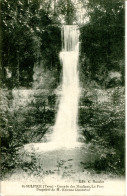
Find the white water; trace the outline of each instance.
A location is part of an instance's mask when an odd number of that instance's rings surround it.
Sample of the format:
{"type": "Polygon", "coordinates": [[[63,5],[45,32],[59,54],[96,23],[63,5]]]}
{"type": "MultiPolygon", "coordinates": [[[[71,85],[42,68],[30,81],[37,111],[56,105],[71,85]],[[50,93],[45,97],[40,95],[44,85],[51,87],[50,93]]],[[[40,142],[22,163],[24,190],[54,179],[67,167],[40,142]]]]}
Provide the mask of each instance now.
{"type": "Polygon", "coordinates": [[[51,137],[51,141],[46,143],[33,143],[26,145],[25,146],[25,150],[30,151],[49,151],[58,150],[61,148],[71,148],[80,147],[81,145],[82,144],[77,142],[77,135],[78,137],[77,130],[78,128],[77,123],[78,109],[79,93],[79,89],[78,66],[79,44],[79,32],[76,25],[65,25],[62,30],[62,42],[63,48],[61,53],[60,51],[60,59],[63,66],[63,71],[62,88],[60,102],[56,120],[54,127],[53,133],[51,137]]]}
{"type": "Polygon", "coordinates": [[[76,145],[77,141],[77,120],[78,110],[79,90],[79,83],[77,66],[78,66],[79,45],[79,32],[76,25],[65,25],[62,30],[62,41],[63,49],[61,53],[60,51],[60,59],[63,66],[63,72],[62,89],[60,103],[55,124],[51,142],[53,142],[56,146],[61,147],[71,147],[76,145]]]}

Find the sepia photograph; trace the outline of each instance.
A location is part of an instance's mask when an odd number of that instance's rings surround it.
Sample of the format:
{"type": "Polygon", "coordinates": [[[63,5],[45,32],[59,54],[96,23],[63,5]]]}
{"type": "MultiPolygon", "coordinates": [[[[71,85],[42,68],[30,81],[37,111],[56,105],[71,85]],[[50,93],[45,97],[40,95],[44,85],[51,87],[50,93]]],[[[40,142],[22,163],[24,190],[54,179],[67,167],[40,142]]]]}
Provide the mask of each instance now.
{"type": "Polygon", "coordinates": [[[125,181],[125,145],[126,141],[125,136],[125,0],[0,0],[0,57],[1,61],[0,72],[0,116],[1,138],[1,184],[0,195],[3,196],[57,196],[125,196],[125,181]]]}

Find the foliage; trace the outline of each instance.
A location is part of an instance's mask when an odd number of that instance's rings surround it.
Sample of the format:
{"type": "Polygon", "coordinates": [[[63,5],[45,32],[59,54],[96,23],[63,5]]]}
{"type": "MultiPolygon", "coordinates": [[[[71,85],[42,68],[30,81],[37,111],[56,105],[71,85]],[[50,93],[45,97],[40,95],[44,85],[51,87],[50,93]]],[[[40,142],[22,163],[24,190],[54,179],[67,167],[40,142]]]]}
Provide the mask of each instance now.
{"type": "Polygon", "coordinates": [[[100,154],[100,159],[96,161],[94,167],[98,170],[105,170],[109,169],[115,172],[122,173],[124,172],[124,166],[125,162],[124,158],[125,150],[125,118],[124,113],[125,115],[124,100],[124,89],[118,87],[107,91],[108,95],[108,99],[107,101],[97,102],[91,101],[91,105],[84,108],[82,107],[80,108],[79,117],[79,124],[83,127],[84,127],[83,133],[86,139],[87,143],[91,142],[91,148],[92,148],[100,154]],[[104,166],[103,164],[104,161],[104,166]]]}
{"type": "Polygon", "coordinates": [[[44,60],[42,54],[43,51],[41,51],[44,43],[45,48],[49,48],[48,51],[45,51],[47,56],[46,57],[54,60],[50,63],[56,65],[54,69],[59,69],[59,64],[57,55],[59,51],[61,46],[59,30],[58,25],[52,26],[54,22],[52,17],[50,16],[51,10],[47,8],[46,3],[44,7],[42,6],[41,1],[33,1],[35,0],[29,1],[10,1],[4,0],[1,7],[2,13],[2,50],[3,84],[3,88],[8,87],[7,88],[11,89],[15,87],[31,87],[33,79],[33,68],[35,63],[40,64],[41,60],[43,59],[43,66],[49,66],[49,60],[48,63],[44,57],[44,60]],[[44,40],[45,33],[47,36],[47,32],[52,32],[50,33],[55,36],[52,38],[49,33],[49,39],[47,42],[43,43],[45,39],[44,40]],[[56,48],[52,51],[53,46],[55,41],[56,48]],[[49,31],[46,27],[50,26],[49,31]]]}
{"type": "MultiPolygon", "coordinates": [[[[122,84],[124,84],[124,60],[123,62],[124,56],[124,2],[121,0],[116,1],[114,0],[103,1],[99,0],[90,0],[88,3],[88,14],[90,19],[88,23],[80,28],[81,32],[80,38],[81,42],[81,67],[82,71],[83,69],[87,68],[88,72],[90,72],[89,75],[90,78],[94,79],[97,83],[103,87],[107,87],[105,81],[107,77],[109,71],[117,71],[121,73],[122,75],[122,84]],[[90,63],[88,65],[88,61],[89,59],[90,63]]],[[[87,71],[86,74],[88,75],[87,71]]]]}
{"type": "Polygon", "coordinates": [[[79,124],[84,127],[83,134],[87,143],[91,143],[91,147],[100,154],[100,158],[96,160],[93,166],[96,170],[100,171],[102,170],[106,171],[108,170],[120,173],[124,173],[124,169],[125,141],[124,142],[125,134],[125,127],[124,120],[125,122],[124,99],[124,92],[122,87],[124,84],[124,16],[124,2],[121,0],[116,1],[114,0],[100,1],[102,0],[89,0],[87,3],[87,13],[90,21],[80,27],[80,40],[81,44],[80,63],[80,80],[83,88],[85,88],[85,92],[81,98],[81,106],[79,112],[79,124]],[[102,92],[100,96],[101,90],[102,92]]]}
{"type": "Polygon", "coordinates": [[[1,91],[1,117],[0,122],[1,120],[1,152],[2,158],[1,167],[3,171],[2,175],[4,175],[12,170],[20,164],[21,164],[17,153],[18,149],[25,144],[32,142],[40,142],[44,135],[54,123],[56,110],[55,110],[54,106],[56,97],[52,95],[50,95],[50,93],[45,92],[45,96],[44,93],[44,89],[43,91],[43,95],[41,90],[37,91],[38,90],[32,91],[32,96],[29,91],[30,90],[26,90],[28,94],[28,97],[25,97],[25,93],[17,90],[12,90],[14,91],[1,91]]]}
{"type": "Polygon", "coordinates": [[[61,32],[59,28],[60,27],[49,26],[43,33],[42,31],[41,38],[41,47],[40,45],[41,51],[41,55],[44,62],[44,67],[49,70],[57,70],[57,73],[59,76],[61,68],[59,58],[59,53],[61,49],[61,32]],[[46,40],[45,38],[46,36],[46,40]]]}
{"type": "Polygon", "coordinates": [[[73,23],[76,18],[76,8],[74,4],[75,3],[70,0],[66,0],[62,1],[64,0],[59,0],[56,7],[56,11],[60,17],[62,15],[64,18],[65,23],[69,25],[73,24],[73,23]]]}

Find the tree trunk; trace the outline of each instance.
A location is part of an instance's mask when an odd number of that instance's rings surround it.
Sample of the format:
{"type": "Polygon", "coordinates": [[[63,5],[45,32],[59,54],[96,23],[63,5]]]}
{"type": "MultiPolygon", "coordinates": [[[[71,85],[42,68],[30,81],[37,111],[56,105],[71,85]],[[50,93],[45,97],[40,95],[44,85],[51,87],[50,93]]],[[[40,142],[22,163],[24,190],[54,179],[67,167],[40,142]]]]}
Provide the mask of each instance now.
{"type": "Polygon", "coordinates": [[[72,25],[73,23],[73,12],[71,6],[72,8],[72,4],[71,0],[67,0],[67,10],[66,19],[67,25],[72,25]]]}

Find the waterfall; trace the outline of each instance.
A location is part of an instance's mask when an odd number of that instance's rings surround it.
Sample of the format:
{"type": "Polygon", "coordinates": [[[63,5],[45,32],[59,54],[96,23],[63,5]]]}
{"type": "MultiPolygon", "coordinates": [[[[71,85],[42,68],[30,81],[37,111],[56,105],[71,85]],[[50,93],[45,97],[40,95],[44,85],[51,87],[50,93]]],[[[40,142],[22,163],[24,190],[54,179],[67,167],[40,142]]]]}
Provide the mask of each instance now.
{"type": "Polygon", "coordinates": [[[56,144],[58,146],[66,147],[70,147],[74,146],[77,142],[77,121],[78,111],[79,91],[79,83],[77,66],[78,66],[79,45],[79,31],[77,25],[64,25],[62,29],[62,50],[60,53],[60,58],[63,68],[62,88],[60,102],[55,124],[54,127],[52,138],[52,142],[56,144]]]}
{"type": "MultiPolygon", "coordinates": [[[[77,133],[78,128],[77,124],[78,110],[78,105],[80,90],[79,86],[78,69],[79,44],[79,33],[78,26],[76,25],[64,25],[62,29],[62,50],[60,53],[60,60],[63,67],[62,88],[61,93],[60,102],[57,115],[56,118],[56,122],[54,126],[53,133],[50,138],[50,142],[45,143],[41,143],[31,144],[33,149],[36,149],[36,151],[47,151],[58,150],[61,148],[69,148],[69,149],[82,146],[80,142],[79,144],[77,141],[78,134],[77,133]]],[[[28,145],[25,145],[25,149],[27,150],[30,148],[28,143],[28,145]]]]}

